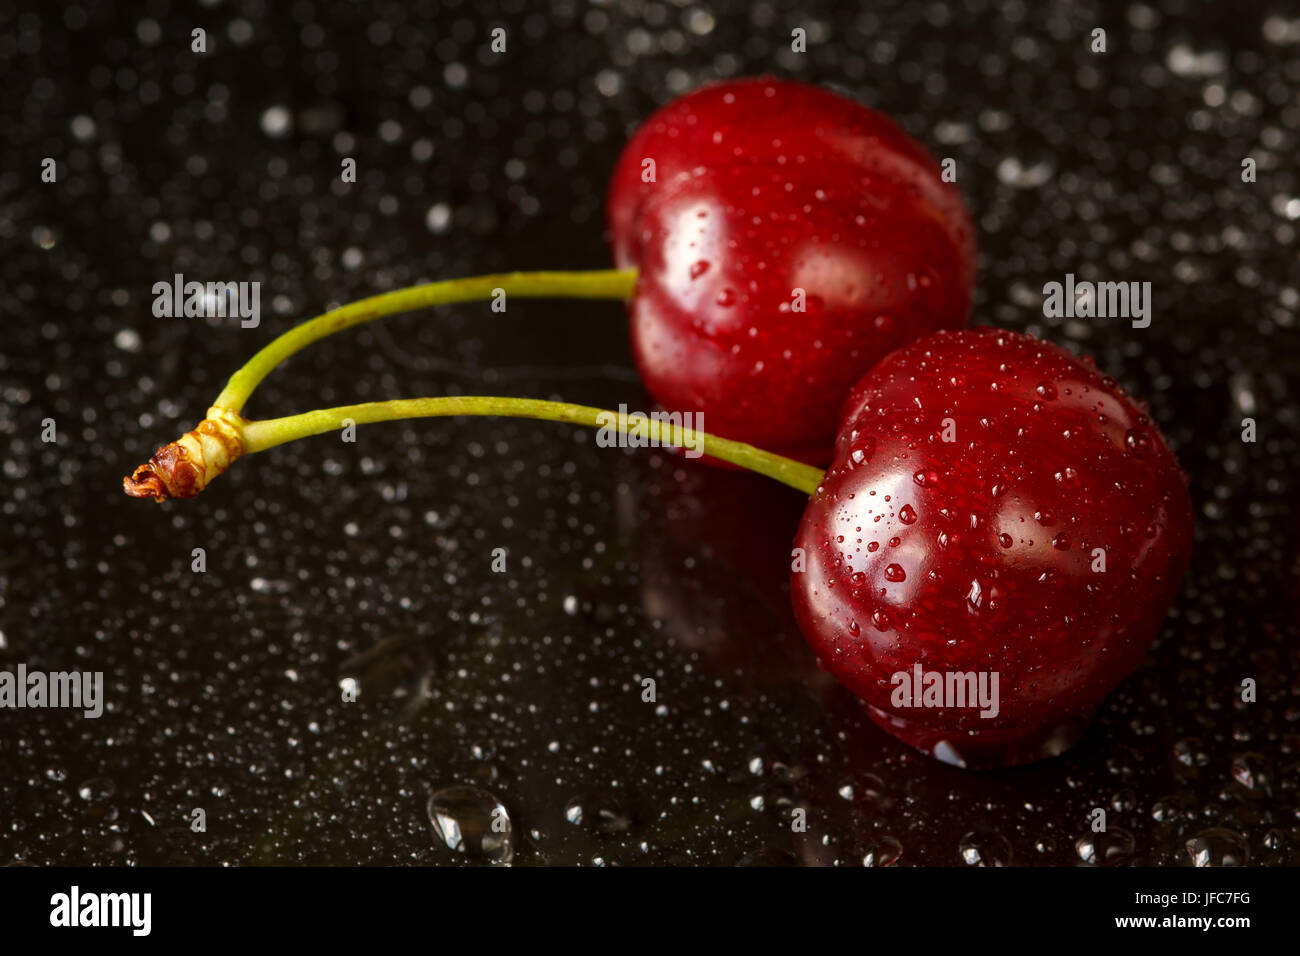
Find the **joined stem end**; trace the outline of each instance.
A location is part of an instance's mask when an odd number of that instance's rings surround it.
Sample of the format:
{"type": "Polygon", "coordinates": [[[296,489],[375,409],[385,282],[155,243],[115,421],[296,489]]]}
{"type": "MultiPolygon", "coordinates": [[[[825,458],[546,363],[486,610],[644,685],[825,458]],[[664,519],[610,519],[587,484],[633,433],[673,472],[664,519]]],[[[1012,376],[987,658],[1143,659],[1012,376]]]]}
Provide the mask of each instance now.
{"type": "Polygon", "coordinates": [[[157,503],[172,498],[193,498],[244,453],[243,428],[246,420],[230,409],[213,406],[208,411],[205,419],[179,439],[159,448],[148,462],[137,467],[130,476],[122,478],[126,495],[139,498],[153,498],[157,503]]]}

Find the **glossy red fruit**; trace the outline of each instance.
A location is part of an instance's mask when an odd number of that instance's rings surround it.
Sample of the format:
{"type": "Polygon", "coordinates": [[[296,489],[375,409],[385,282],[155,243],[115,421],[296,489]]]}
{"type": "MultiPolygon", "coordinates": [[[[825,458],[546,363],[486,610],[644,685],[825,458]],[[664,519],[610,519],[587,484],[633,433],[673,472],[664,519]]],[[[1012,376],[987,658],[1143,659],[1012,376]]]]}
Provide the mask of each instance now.
{"type": "Polygon", "coordinates": [[[642,276],[630,307],[632,343],[643,380],[654,397],[669,410],[703,413],[707,431],[813,460],[828,458],[842,397],[865,370],[898,346],[936,329],[961,327],[968,318],[974,270],[973,230],[959,194],[920,145],[882,115],[827,91],[786,81],[762,79],[721,83],[676,100],[652,116],[628,143],[613,175],[608,206],[613,250],[619,267],[639,267],[642,276]],[[654,182],[643,181],[647,159],[654,162],[654,182]]]}
{"type": "Polygon", "coordinates": [[[801,629],[825,668],[866,702],[873,720],[894,736],[942,759],[970,767],[1007,766],[1057,754],[1078,740],[1103,698],[1135,668],[1157,635],[1186,568],[1192,543],[1192,512],[1184,474],[1144,409],[1090,363],[1031,336],[986,328],[936,334],[894,352],[860,381],[845,405],[831,469],[806,509],[794,544],[806,554],[806,571],[792,573],[792,594],[801,629]],[[919,706],[898,674],[917,675],[930,674],[998,674],[998,715],[985,719],[976,707],[919,706]]]}

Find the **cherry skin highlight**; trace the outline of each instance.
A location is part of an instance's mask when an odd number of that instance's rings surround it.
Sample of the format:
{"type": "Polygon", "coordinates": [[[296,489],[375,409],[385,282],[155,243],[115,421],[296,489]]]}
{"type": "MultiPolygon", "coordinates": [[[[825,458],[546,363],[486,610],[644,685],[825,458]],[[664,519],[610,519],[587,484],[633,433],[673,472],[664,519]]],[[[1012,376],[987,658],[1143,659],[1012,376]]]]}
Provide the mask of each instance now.
{"type": "Polygon", "coordinates": [[[897,738],[940,759],[968,767],[1009,766],[1055,755],[1078,741],[1104,697],[1135,668],[1157,636],[1190,557],[1193,515],[1185,475],[1144,409],[1088,361],[1027,335],[980,327],[936,334],[894,352],[857,383],[845,405],[832,464],[804,514],[794,543],[806,556],[806,570],[791,574],[793,601],[802,632],[825,668],[866,702],[872,720],[897,738]],[[999,675],[997,716],[981,717],[979,706],[958,707],[952,695],[931,707],[896,675],[914,676],[920,673],[999,675]]]}
{"type": "Polygon", "coordinates": [[[613,252],[620,268],[638,267],[642,275],[630,306],[632,341],[638,367],[649,392],[670,411],[704,413],[704,427],[713,433],[818,463],[828,460],[842,398],[866,370],[896,348],[926,333],[967,324],[974,272],[973,230],[960,196],[922,147],[883,115],[821,89],[774,79],[750,79],[710,86],[674,101],[648,119],[625,148],[612,178],[608,207],[613,252]],[[654,162],[654,182],[644,182],[647,159],[654,162]]]}

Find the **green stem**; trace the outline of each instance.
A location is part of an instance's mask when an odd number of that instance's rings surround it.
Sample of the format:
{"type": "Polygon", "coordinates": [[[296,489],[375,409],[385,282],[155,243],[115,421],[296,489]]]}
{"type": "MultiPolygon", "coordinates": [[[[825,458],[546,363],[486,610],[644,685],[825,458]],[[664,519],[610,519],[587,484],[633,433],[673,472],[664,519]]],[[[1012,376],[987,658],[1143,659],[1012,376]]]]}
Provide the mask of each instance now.
{"type": "Polygon", "coordinates": [[[593,407],[557,402],[503,397],[457,396],[381,401],[317,410],[287,417],[242,423],[243,453],[250,454],[302,438],[342,429],[349,421],[360,424],[410,418],[457,416],[507,416],[556,421],[608,429],[657,441],[661,445],[690,448],[780,481],[809,495],[815,493],[824,473],[815,467],[741,443],[648,418],[623,415],[593,407]]]}
{"type": "Polygon", "coordinates": [[[283,334],[266,346],[232,376],[214,404],[238,413],[259,383],[280,363],[303,348],[331,334],[381,317],[442,304],[491,299],[499,288],[508,297],[542,298],[628,299],[633,294],[638,272],[634,269],[569,272],[516,272],[440,281],[397,290],[356,301],[304,322],[283,334]]]}

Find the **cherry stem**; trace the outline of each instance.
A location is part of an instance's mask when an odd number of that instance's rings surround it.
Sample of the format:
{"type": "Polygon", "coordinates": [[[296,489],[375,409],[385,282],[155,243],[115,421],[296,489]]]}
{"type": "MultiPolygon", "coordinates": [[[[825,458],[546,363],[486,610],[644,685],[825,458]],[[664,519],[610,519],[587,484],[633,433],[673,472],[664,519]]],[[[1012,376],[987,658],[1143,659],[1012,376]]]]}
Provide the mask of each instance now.
{"type": "Polygon", "coordinates": [[[266,346],[232,376],[213,406],[238,413],[261,381],[280,363],[307,346],[331,334],[382,317],[436,305],[497,298],[499,289],[507,297],[603,299],[627,300],[633,293],[637,278],[637,269],[564,272],[514,272],[438,281],[384,293],[347,304],[304,322],[284,333],[266,346]]]}
{"type": "Polygon", "coordinates": [[[688,448],[772,478],[811,495],[819,485],[824,473],[815,467],[738,442],[642,416],[628,416],[588,406],[516,398],[454,396],[374,402],[313,411],[281,418],[250,422],[239,413],[259,383],[284,360],[327,335],[382,317],[435,305],[504,297],[543,298],[629,299],[636,288],[637,269],[569,272],[514,272],[434,282],[385,293],[342,306],[292,328],[266,346],[232,376],[198,427],[164,447],[123,482],[128,495],[159,499],[194,496],[238,458],[291,441],[357,424],[408,418],[500,415],[565,422],[612,430],[673,447],[688,448]]]}
{"type": "Polygon", "coordinates": [[[814,494],[824,474],[821,469],[748,445],[643,416],[625,415],[595,407],[559,402],[505,397],[473,396],[450,396],[381,401],[311,411],[282,418],[241,422],[243,453],[253,454],[288,442],[344,428],[349,423],[362,424],[410,418],[461,416],[506,416],[571,423],[598,428],[610,428],[621,433],[648,438],[661,445],[697,449],[710,456],[772,478],[809,495],[814,494]]]}

